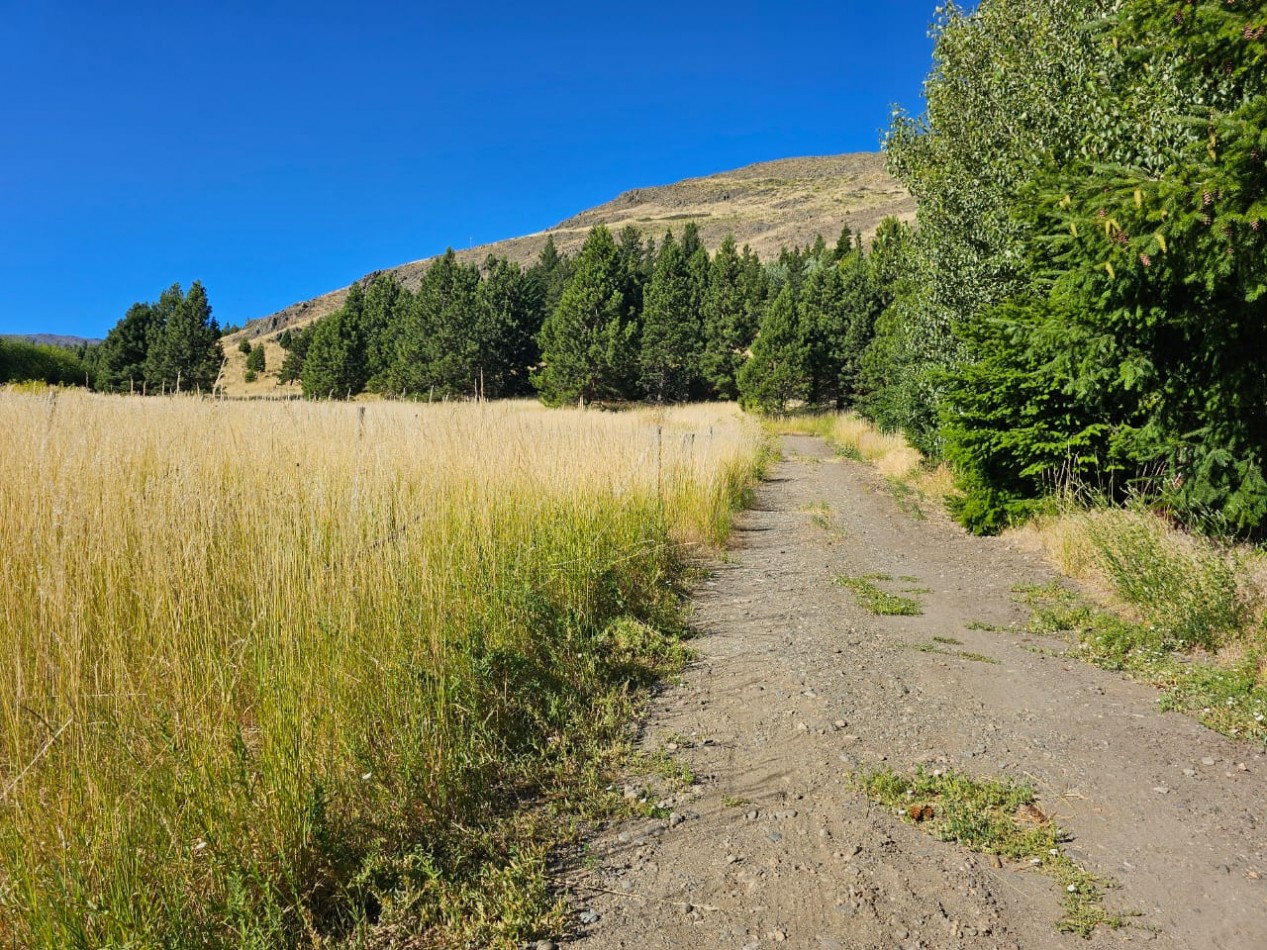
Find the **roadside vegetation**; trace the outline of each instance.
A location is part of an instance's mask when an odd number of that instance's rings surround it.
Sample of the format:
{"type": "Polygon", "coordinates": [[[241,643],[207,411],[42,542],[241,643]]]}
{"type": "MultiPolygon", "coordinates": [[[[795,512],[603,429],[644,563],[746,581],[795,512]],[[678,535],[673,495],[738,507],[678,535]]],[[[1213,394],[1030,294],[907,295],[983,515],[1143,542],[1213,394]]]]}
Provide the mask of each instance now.
{"type": "Polygon", "coordinates": [[[620,795],[606,791],[639,690],[681,662],[682,588],[692,556],[720,545],[760,463],[760,429],[724,407],[611,413],[551,412],[523,403],[428,407],[416,404],[225,403],[193,398],[145,400],[50,391],[0,393],[0,535],[17,556],[0,563],[0,625],[6,632],[6,660],[0,667],[0,943],[25,947],[366,947],[392,944],[403,933],[431,945],[513,947],[558,925],[559,909],[546,881],[548,854],[578,820],[612,806],[620,795]]]}
{"type": "Polygon", "coordinates": [[[1068,835],[1038,808],[1033,788],[1007,780],[975,779],[953,770],[920,770],[909,778],[886,768],[856,775],[855,784],[867,797],[891,809],[904,820],[912,822],[940,840],[957,842],[974,852],[1025,863],[1054,880],[1062,889],[1063,915],[1056,924],[1059,930],[1089,937],[1099,926],[1124,927],[1130,914],[1105,910],[1104,892],[1113,884],[1091,874],[1070,858],[1063,847],[1068,835]]]}

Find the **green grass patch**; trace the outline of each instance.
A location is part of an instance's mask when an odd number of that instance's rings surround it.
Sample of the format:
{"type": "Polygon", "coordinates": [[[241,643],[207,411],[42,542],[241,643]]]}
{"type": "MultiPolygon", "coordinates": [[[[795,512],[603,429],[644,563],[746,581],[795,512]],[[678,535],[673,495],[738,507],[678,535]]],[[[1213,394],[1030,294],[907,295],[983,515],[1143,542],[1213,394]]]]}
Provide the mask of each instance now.
{"type": "Polygon", "coordinates": [[[895,810],[906,821],[915,823],[939,840],[960,843],[973,852],[996,855],[1015,861],[1038,861],[1034,867],[1054,879],[1062,887],[1063,915],[1056,924],[1058,930],[1089,937],[1097,927],[1120,928],[1132,914],[1108,911],[1103,907],[1104,891],[1114,886],[1110,881],[1092,874],[1072,860],[1062,848],[1069,835],[1037,809],[1033,788],[1007,780],[975,779],[953,770],[937,773],[919,769],[909,778],[887,768],[855,775],[854,782],[869,799],[895,810]]]}
{"type": "Polygon", "coordinates": [[[933,641],[938,643],[950,645],[962,645],[963,641],[953,637],[937,636],[933,636],[933,641]]]}
{"type": "Polygon", "coordinates": [[[848,589],[853,593],[859,606],[873,614],[887,616],[917,616],[923,614],[920,604],[915,600],[886,592],[877,586],[872,580],[888,580],[888,575],[867,575],[858,577],[842,576],[835,578],[835,583],[848,589]]]}
{"type": "Polygon", "coordinates": [[[1174,626],[1129,621],[1098,607],[1057,583],[1015,588],[1022,600],[1033,608],[1027,631],[1038,634],[1062,636],[1073,643],[1070,654],[1100,667],[1125,673],[1160,689],[1159,708],[1184,713],[1225,736],[1267,744],[1267,684],[1263,680],[1263,658],[1253,651],[1247,651],[1235,662],[1227,663],[1182,652],[1183,642],[1174,633],[1174,626]]]}

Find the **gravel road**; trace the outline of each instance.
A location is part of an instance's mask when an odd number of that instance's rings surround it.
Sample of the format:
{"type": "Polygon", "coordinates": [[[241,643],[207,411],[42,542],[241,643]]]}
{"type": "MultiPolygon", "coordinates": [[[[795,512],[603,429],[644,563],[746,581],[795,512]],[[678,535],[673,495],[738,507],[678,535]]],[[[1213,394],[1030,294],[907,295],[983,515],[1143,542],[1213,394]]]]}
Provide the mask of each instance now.
{"type": "Polygon", "coordinates": [[[821,440],[788,436],[781,462],[739,523],[730,556],[699,589],[696,600],[697,662],[652,701],[642,741],[689,764],[696,784],[682,791],[661,777],[632,778],[626,791],[664,802],[672,817],[613,826],[590,844],[588,860],[569,875],[576,911],[574,932],[559,943],[588,950],[676,948],[999,948],[1104,947],[1141,943],[1161,947],[1261,950],[1267,946],[1267,763],[1262,749],[1229,741],[1178,714],[1158,712],[1156,690],[1063,657],[1063,641],[975,627],[1023,625],[1028,611],[1015,601],[1014,584],[1050,582],[1055,575],[1040,559],[999,540],[969,537],[936,511],[921,521],[900,509],[876,472],[864,465],[835,457],[821,440]],[[1040,808],[1073,834],[1068,851],[1089,870],[1117,882],[1105,904],[1141,914],[1128,928],[1081,937],[1058,933],[1060,886],[1028,867],[973,854],[958,844],[940,842],[863,797],[848,782],[852,772],[882,764],[904,771],[919,765],[1029,781],[1038,791],[1040,808]],[[883,587],[921,601],[922,616],[880,618],[863,611],[834,577],[890,574],[883,587]]]}

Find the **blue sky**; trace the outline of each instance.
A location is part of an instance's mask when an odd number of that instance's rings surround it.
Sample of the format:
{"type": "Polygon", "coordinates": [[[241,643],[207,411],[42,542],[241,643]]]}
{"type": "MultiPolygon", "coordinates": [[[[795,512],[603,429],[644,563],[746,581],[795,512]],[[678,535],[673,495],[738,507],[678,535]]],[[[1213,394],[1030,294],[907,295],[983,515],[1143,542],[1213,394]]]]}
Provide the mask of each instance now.
{"type": "Polygon", "coordinates": [[[135,300],[152,300],[171,283],[203,280],[220,323],[241,323],[383,268],[443,251],[542,229],[626,190],[778,158],[876,149],[892,103],[918,111],[920,86],[932,53],[926,31],[936,2],[671,3],[334,3],[224,0],[216,3],[0,0],[0,332],[102,336],[135,300]]]}

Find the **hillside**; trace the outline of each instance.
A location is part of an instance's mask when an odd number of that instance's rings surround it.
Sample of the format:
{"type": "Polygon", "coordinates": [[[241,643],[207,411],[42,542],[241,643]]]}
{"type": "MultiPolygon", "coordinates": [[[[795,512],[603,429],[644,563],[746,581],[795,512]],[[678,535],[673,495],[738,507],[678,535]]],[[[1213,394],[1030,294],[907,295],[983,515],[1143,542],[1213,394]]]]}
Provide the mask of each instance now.
{"type": "MultiPolygon", "coordinates": [[[[698,224],[705,244],[713,250],[729,232],[741,246],[748,243],[763,259],[773,258],[783,246],[812,243],[818,233],[833,242],[845,223],[868,239],[884,216],[914,219],[915,203],[903,186],[885,171],[883,156],[875,152],[844,155],[777,160],[667,185],[633,189],[604,204],[582,212],[544,231],[459,251],[458,256],[465,261],[482,261],[491,253],[526,265],[535,260],[550,235],[561,251],[576,252],[591,227],[601,223],[616,231],[630,224],[657,238],[670,228],[679,233],[689,221],[698,224]]],[[[273,341],[282,328],[305,325],[339,308],[346,295],[346,286],[249,322],[240,333],[226,337],[226,381],[229,392],[236,395],[265,394],[277,391],[274,374],[285,354],[273,341]],[[236,347],[241,338],[264,339],[269,373],[251,385],[242,383],[244,357],[236,347]]],[[[416,285],[430,258],[387,268],[411,288],[416,285]]]]}

